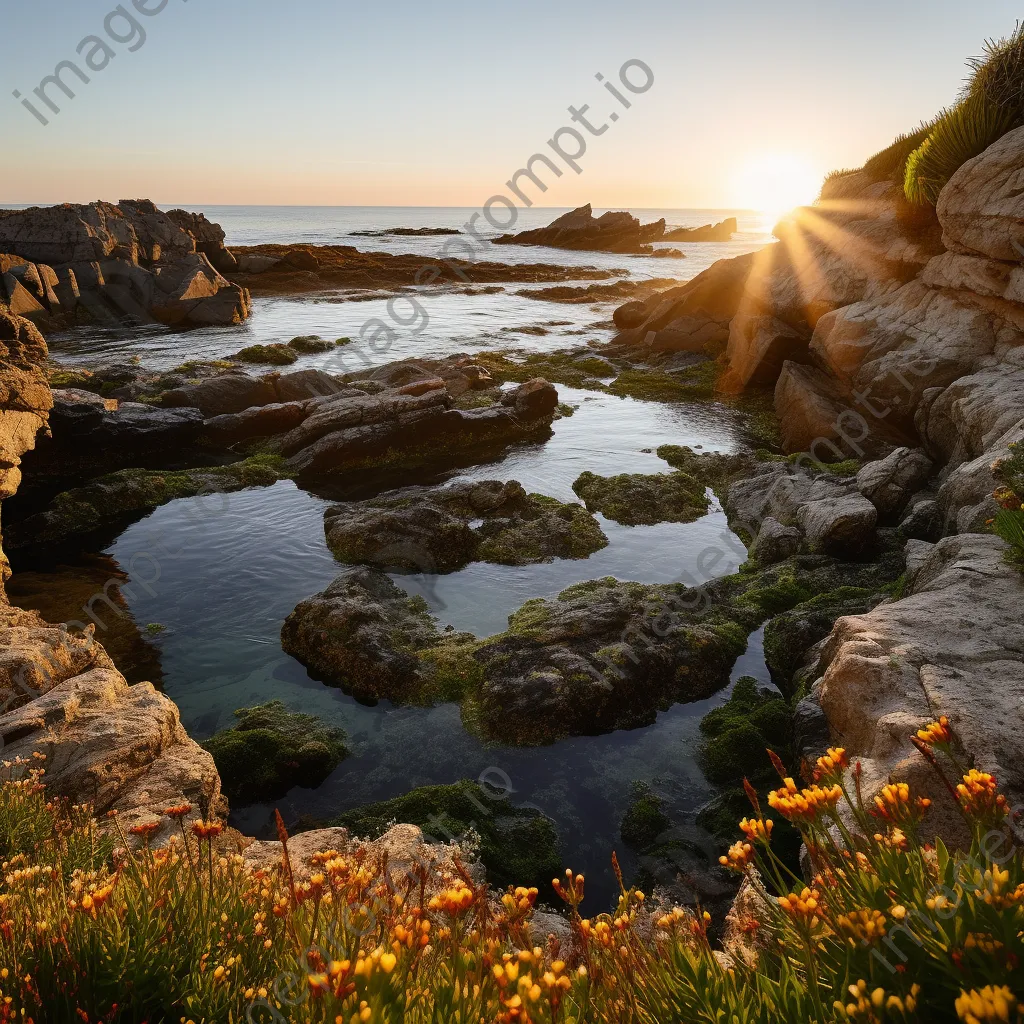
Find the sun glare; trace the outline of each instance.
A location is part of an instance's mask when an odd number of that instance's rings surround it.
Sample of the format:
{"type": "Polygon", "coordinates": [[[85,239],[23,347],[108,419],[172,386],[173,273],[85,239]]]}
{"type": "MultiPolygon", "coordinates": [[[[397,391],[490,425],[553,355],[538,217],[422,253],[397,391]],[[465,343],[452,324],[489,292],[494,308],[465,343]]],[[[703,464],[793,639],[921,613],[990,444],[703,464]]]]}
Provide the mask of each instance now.
{"type": "Polygon", "coordinates": [[[789,154],[765,154],[749,161],[737,172],[735,185],[737,197],[743,207],[760,211],[769,227],[795,207],[812,203],[819,192],[822,176],[805,160],[789,154]]]}

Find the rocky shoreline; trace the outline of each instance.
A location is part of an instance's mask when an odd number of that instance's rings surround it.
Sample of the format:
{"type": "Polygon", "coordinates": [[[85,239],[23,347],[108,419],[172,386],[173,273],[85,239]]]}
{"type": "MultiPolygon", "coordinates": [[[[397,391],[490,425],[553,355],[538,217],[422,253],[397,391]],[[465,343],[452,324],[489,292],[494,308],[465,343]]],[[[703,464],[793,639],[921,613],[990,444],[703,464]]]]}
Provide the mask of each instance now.
{"type": "MultiPolygon", "coordinates": [[[[0,496],[4,501],[4,548],[14,556],[119,526],[176,497],[298,480],[301,486],[356,480],[367,489],[327,511],[324,540],[345,567],[325,590],[302,601],[283,625],[283,645],[318,676],[363,699],[412,704],[459,702],[465,728],[488,739],[523,746],[644,726],[673,704],[721,692],[751,633],[765,626],[766,660],[792,719],[794,760],[840,742],[861,765],[864,796],[903,780],[934,800],[927,833],[960,841],[949,796],[926,774],[907,737],[940,715],[949,717],[975,766],[996,773],[1011,801],[1024,796],[1024,649],[1020,628],[1024,580],[1006,542],[992,532],[1000,468],[1024,437],[1024,277],[1012,243],[1024,241],[1019,169],[1024,161],[1024,128],[962,166],[943,191],[933,218],[909,210],[898,185],[863,170],[833,178],[816,206],[798,211],[777,229],[779,243],[615,310],[616,337],[608,346],[521,358],[504,353],[391,363],[358,376],[303,370],[258,375],[215,362],[167,375],[133,371],[50,387],[44,338],[37,327],[128,295],[148,316],[171,324],[231,322],[247,313],[249,289],[263,294],[408,285],[424,260],[327,247],[224,248],[223,232],[199,217],[138,202],[0,214],[5,305],[0,308],[0,496]],[[666,445],[658,454],[675,473],[579,478],[581,506],[530,493],[512,480],[394,490],[403,473],[426,468],[442,474],[521,444],[543,444],[559,411],[558,385],[665,400],[735,401],[746,415],[770,393],[782,444],[723,457],[666,445]],[[716,494],[734,531],[750,545],[740,572],[687,586],[595,579],[522,605],[501,634],[483,638],[447,630],[382,570],[448,572],[475,561],[514,564],[587,557],[608,542],[593,512],[624,524],[687,521],[708,508],[716,494]]],[[[186,735],[174,704],[145,682],[130,687],[88,628],[52,626],[3,599],[0,605],[0,732],[8,756],[45,755],[51,790],[139,823],[182,801],[206,817],[227,813],[213,755],[186,735]]],[[[566,281],[611,276],[561,267],[473,263],[472,281],[566,281]]],[[[251,727],[278,752],[289,727],[270,715],[251,727]]],[[[641,837],[643,814],[657,835],[658,815],[639,803],[626,832],[641,837]]]]}

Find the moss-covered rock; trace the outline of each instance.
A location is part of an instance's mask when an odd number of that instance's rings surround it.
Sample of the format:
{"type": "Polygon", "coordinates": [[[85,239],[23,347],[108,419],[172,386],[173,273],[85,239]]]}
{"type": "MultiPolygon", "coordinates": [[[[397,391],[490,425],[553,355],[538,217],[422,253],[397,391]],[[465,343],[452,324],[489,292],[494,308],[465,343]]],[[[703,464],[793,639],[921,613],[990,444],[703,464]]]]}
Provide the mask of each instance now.
{"type": "Polygon", "coordinates": [[[722,369],[715,361],[707,360],[675,372],[666,372],[662,370],[635,367],[622,371],[608,387],[609,392],[620,396],[643,400],[661,402],[703,401],[714,397],[716,383],[722,369]]]}
{"type": "Polygon", "coordinates": [[[588,510],[600,512],[611,520],[627,526],[648,525],[665,522],[692,522],[706,514],[710,506],[704,484],[685,473],[643,475],[639,474],[624,474],[611,477],[602,477],[586,471],[573,483],[573,491],[586,502],[588,510]]]}
{"type": "Polygon", "coordinates": [[[307,335],[294,338],[288,343],[288,347],[301,354],[315,354],[327,352],[333,350],[337,343],[323,338],[318,335],[307,335]]]}
{"type": "Polygon", "coordinates": [[[765,749],[770,748],[782,756],[787,755],[792,741],[792,714],[784,698],[770,690],[758,688],[756,680],[751,677],[743,677],[737,682],[729,699],[725,704],[711,711],[701,720],[700,727],[704,737],[698,752],[698,759],[706,778],[717,783],[739,783],[744,778],[759,779],[772,772],[772,766],[765,749]]]}
{"type": "Polygon", "coordinates": [[[224,791],[232,802],[243,803],[279,798],[295,785],[314,787],[320,784],[348,754],[343,730],[325,726],[316,716],[291,712],[279,700],[237,711],[238,725],[218,733],[202,745],[213,755],[224,791]]]}
{"type": "Polygon", "coordinates": [[[615,375],[616,368],[606,359],[588,350],[570,352],[533,353],[520,358],[512,358],[512,354],[501,352],[484,352],[475,357],[475,361],[487,369],[495,380],[501,382],[524,382],[540,376],[551,383],[592,390],[606,390],[600,379],[615,375]]]}
{"type": "Polygon", "coordinates": [[[264,487],[289,478],[290,474],[283,460],[273,455],[259,455],[225,466],[173,471],[126,469],[101,477],[86,486],[57,494],[46,512],[39,513],[5,530],[5,543],[17,547],[62,542],[73,536],[86,534],[112,525],[124,523],[175,499],[205,494],[228,493],[251,487],[264,487]]]}
{"type": "Polygon", "coordinates": [[[454,784],[422,787],[396,798],[347,811],[330,823],[345,827],[358,837],[377,838],[396,822],[415,824],[422,828],[429,841],[446,842],[462,840],[472,834],[479,838],[479,856],[487,871],[488,880],[497,890],[512,885],[535,885],[548,893],[551,878],[560,873],[561,863],[556,832],[552,822],[537,810],[516,807],[509,803],[506,794],[500,794],[483,785],[466,780],[454,784]]]}
{"type": "Polygon", "coordinates": [[[621,823],[620,834],[623,841],[638,852],[647,851],[672,824],[664,811],[662,800],[654,794],[648,785],[641,783],[635,785],[632,799],[621,823]]]}
{"type": "Polygon", "coordinates": [[[528,494],[517,481],[465,481],[441,488],[409,488],[363,502],[351,502],[329,508],[325,514],[325,531],[328,545],[339,562],[373,565],[393,570],[446,574],[476,560],[509,565],[525,565],[561,558],[583,559],[609,543],[593,516],[578,503],[562,503],[542,495],[528,494]]]}
{"type": "Polygon", "coordinates": [[[230,360],[254,364],[273,365],[289,365],[297,361],[299,357],[299,353],[296,349],[281,343],[250,345],[228,357],[230,360]]]}

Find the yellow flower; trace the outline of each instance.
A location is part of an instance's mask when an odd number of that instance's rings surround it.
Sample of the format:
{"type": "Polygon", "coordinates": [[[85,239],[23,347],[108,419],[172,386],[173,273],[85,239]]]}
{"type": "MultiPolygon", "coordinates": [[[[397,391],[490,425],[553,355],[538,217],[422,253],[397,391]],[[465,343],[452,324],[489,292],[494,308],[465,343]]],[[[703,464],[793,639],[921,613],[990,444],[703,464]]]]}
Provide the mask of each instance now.
{"type": "Polygon", "coordinates": [[[957,797],[966,812],[980,818],[1000,818],[1006,814],[1006,798],[997,792],[996,781],[993,775],[972,768],[963,778],[963,782],[957,786],[957,797]]]}
{"type": "Polygon", "coordinates": [[[938,721],[930,724],[917,732],[917,737],[923,742],[930,745],[947,745],[952,741],[953,737],[947,716],[941,716],[938,721]]]}
{"type": "Polygon", "coordinates": [[[739,826],[746,836],[750,843],[763,842],[766,846],[770,842],[773,826],[773,820],[753,819],[744,818],[740,821],[739,826]]]}
{"type": "Polygon", "coordinates": [[[814,780],[833,779],[840,776],[849,763],[848,755],[844,748],[829,748],[824,756],[817,759],[814,780]]]}
{"type": "Polygon", "coordinates": [[[979,990],[963,991],[954,1003],[959,1017],[966,1024],[991,1024],[1011,1021],[1017,1006],[1017,1001],[1010,989],[1006,986],[986,986],[979,990]]]}
{"type": "Polygon", "coordinates": [[[861,942],[870,943],[885,936],[886,930],[886,916],[877,910],[869,909],[859,909],[840,915],[836,919],[836,926],[839,933],[844,935],[854,944],[861,942]]]}
{"type": "Polygon", "coordinates": [[[719,857],[719,862],[722,866],[739,873],[745,872],[747,868],[754,860],[754,851],[750,843],[736,842],[730,847],[727,855],[719,857]]]}

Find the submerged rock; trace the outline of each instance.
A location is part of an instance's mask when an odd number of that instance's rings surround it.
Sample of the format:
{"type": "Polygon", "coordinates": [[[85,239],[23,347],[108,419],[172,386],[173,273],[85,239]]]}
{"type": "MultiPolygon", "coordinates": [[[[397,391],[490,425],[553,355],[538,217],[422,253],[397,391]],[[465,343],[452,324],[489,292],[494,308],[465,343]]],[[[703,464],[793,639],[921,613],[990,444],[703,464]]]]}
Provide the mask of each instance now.
{"type": "Polygon", "coordinates": [[[581,505],[561,503],[541,495],[528,494],[518,482],[467,481],[440,488],[410,488],[367,501],[337,505],[325,511],[325,529],[328,546],[339,561],[372,565],[388,569],[433,573],[451,572],[475,560],[511,565],[525,565],[560,558],[585,558],[609,543],[595,520],[581,505]]]}
{"type": "Polygon", "coordinates": [[[226,466],[172,471],[129,469],[98,478],[86,486],[60,493],[55,497],[47,510],[12,525],[7,538],[8,546],[13,550],[26,547],[61,543],[76,535],[86,534],[109,526],[120,525],[172,500],[202,494],[224,494],[252,487],[269,486],[289,476],[280,459],[263,456],[226,466]]]}
{"type": "Polygon", "coordinates": [[[359,807],[341,814],[333,823],[345,827],[354,835],[374,839],[384,834],[394,821],[408,822],[425,830],[427,842],[472,845],[479,843],[478,854],[490,884],[498,891],[509,885],[533,885],[548,892],[551,878],[560,872],[562,865],[555,829],[551,821],[535,808],[517,808],[509,799],[510,794],[497,792],[482,783],[462,781],[451,785],[425,786],[393,799],[359,807]]]}
{"type": "Polygon", "coordinates": [[[648,525],[666,522],[691,523],[708,513],[710,504],[704,483],[685,473],[657,474],[648,475],[626,474],[609,477],[601,477],[586,471],[573,483],[573,490],[586,502],[588,509],[601,513],[611,520],[627,526],[648,525]]]}
{"type": "Polygon", "coordinates": [[[225,794],[233,801],[241,803],[274,799],[283,795],[293,786],[317,787],[348,754],[342,729],[325,726],[316,716],[289,711],[282,701],[273,702],[235,711],[238,725],[219,732],[201,745],[213,756],[225,794]]]}

